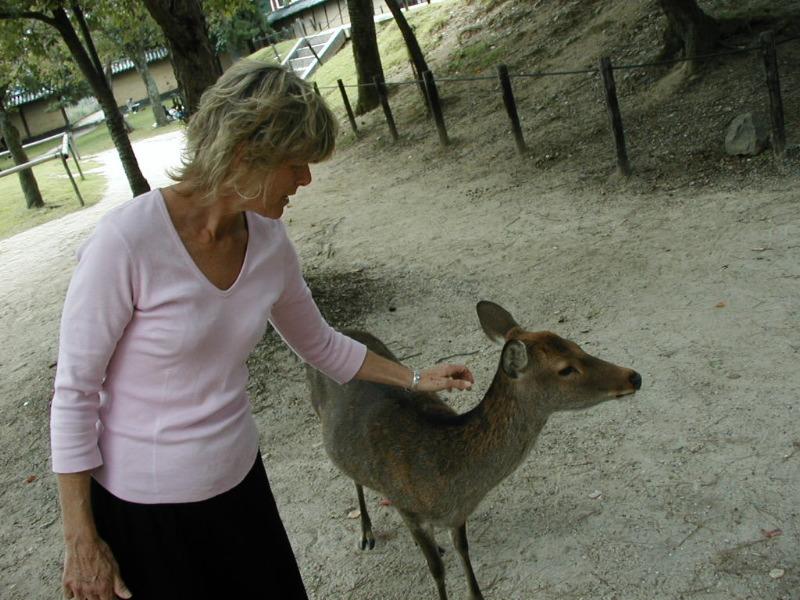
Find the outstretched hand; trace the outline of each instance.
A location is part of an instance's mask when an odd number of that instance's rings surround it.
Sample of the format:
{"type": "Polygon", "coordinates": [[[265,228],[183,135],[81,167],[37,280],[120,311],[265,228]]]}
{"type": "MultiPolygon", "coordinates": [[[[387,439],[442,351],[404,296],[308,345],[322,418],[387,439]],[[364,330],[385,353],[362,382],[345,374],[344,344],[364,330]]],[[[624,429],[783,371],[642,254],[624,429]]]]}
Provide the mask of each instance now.
{"type": "Polygon", "coordinates": [[[416,388],[417,390],[432,392],[455,389],[462,390],[469,390],[474,383],[474,377],[468,368],[464,365],[441,364],[434,367],[420,371],[420,380],[416,388]]]}

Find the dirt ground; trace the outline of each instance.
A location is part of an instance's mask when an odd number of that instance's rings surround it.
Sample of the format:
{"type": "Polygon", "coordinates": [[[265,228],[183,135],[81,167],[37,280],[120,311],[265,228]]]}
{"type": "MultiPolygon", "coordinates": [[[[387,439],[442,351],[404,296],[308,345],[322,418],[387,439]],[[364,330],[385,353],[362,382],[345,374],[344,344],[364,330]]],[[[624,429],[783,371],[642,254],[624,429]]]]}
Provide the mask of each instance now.
{"type": "MultiPolygon", "coordinates": [[[[615,178],[605,114],[595,84],[535,82],[517,92],[531,154],[520,158],[488,98],[453,85],[441,87],[453,146],[441,149],[411,90],[392,96],[402,140],[392,145],[376,112],[359,120],[366,139],[355,144],[345,131],[337,157],[313,170],[315,182],[296,196],[285,217],[318,302],[334,326],[362,326],[378,336],[406,363],[423,367],[444,359],[466,362],[477,377],[474,391],[447,396],[460,412],[479,402],[496,369],[500,351],[480,331],[474,305],[483,298],[499,302],[530,330],[550,329],[581,344],[588,352],[641,372],[645,384],[635,397],[551,418],[526,462],[486,497],[468,523],[472,564],[487,599],[800,600],[800,432],[798,428],[800,255],[798,147],[783,170],[775,169],[768,153],[752,159],[724,157],[719,146],[729,117],[764,104],[756,57],[721,63],[699,80],[664,71],[619,80],[635,176],[626,182],[615,178]]],[[[111,154],[103,157],[112,184],[103,202],[0,243],[0,599],[58,599],[62,545],[54,478],[49,471],[48,413],[57,351],[58,319],[76,248],[105,211],[128,196],[127,184],[111,154]]],[[[353,486],[326,458],[299,360],[270,332],[251,359],[251,392],[268,473],[312,600],[434,599],[435,588],[423,558],[397,514],[375,492],[366,494],[378,543],[373,551],[360,551],[360,521],[347,517],[357,506],[353,486]]],[[[572,48],[564,32],[583,23],[584,35],[631,41],[622,57],[638,61],[660,26],[644,1],[627,23],[617,2],[602,2],[605,12],[578,1],[533,7],[516,1],[520,14],[558,43],[519,53],[519,68],[556,67],[596,63],[593,47],[572,48]]],[[[180,134],[169,134],[134,145],[151,186],[167,183],[163,168],[176,160],[180,134]]],[[[447,535],[441,534],[451,598],[466,598],[465,578],[447,535]]],[[[498,9],[478,24],[496,40],[523,17],[498,9]]],[[[782,57],[786,89],[796,89],[800,44],[782,57]]],[[[800,115],[795,93],[786,96],[789,143],[797,141],[800,115]]],[[[465,11],[447,26],[466,30],[475,19],[465,11]]]]}
{"type": "MultiPolygon", "coordinates": [[[[367,141],[314,170],[316,182],[296,196],[285,217],[303,258],[307,276],[327,317],[338,326],[360,325],[377,334],[408,364],[430,365],[444,358],[466,361],[477,377],[476,390],[448,397],[462,411],[479,401],[493,374],[500,351],[481,334],[473,308],[484,297],[503,304],[529,329],[550,329],[581,343],[588,352],[639,370],[645,383],[637,396],[584,412],[553,416],[527,461],[484,500],[469,522],[472,561],[487,598],[619,598],[797,599],[800,581],[798,509],[800,436],[797,430],[799,233],[796,173],[734,191],[686,188],[643,195],[616,183],[583,192],[513,156],[489,162],[477,146],[463,143],[443,152],[432,139],[424,145],[389,147],[367,141]],[[404,160],[403,170],[393,167],[392,157],[404,160]]],[[[0,288],[1,441],[0,596],[9,600],[59,597],[61,542],[54,479],[48,468],[47,416],[56,356],[59,311],[76,248],[104,210],[125,196],[124,180],[116,174],[108,199],[95,208],[0,242],[3,276],[0,288]]],[[[380,506],[378,494],[367,494],[378,542],[374,551],[358,550],[359,522],[347,516],[357,505],[351,483],[330,464],[321,446],[319,426],[309,404],[300,362],[269,333],[251,361],[253,402],[270,477],[312,599],[434,598],[435,590],[422,556],[393,509],[380,506]]],[[[162,168],[176,156],[177,134],[136,145],[152,184],[163,184],[162,168]]],[[[448,539],[441,535],[452,598],[465,597],[465,579],[448,539]]]]}

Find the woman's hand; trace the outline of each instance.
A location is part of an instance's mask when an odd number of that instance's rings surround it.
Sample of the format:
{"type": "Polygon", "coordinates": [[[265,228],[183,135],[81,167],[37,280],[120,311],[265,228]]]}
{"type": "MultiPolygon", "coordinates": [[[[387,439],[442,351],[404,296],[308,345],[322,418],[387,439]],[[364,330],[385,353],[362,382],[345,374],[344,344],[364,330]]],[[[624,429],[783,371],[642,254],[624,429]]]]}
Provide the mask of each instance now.
{"type": "Polygon", "coordinates": [[[469,390],[474,382],[474,377],[467,367],[463,365],[441,364],[431,368],[419,371],[420,377],[418,382],[414,385],[414,371],[408,367],[368,350],[364,362],[355,377],[357,379],[386,384],[421,391],[432,392],[455,389],[464,390],[469,390]]]}
{"type": "Polygon", "coordinates": [[[441,364],[429,369],[422,370],[420,373],[420,378],[419,382],[414,389],[421,391],[435,392],[437,391],[457,389],[460,390],[469,390],[474,382],[474,377],[467,367],[463,365],[441,364]]]}
{"type": "Polygon", "coordinates": [[[126,599],[133,597],[121,577],[118,566],[108,545],[98,537],[84,542],[73,542],[67,544],[63,577],[63,590],[66,598],[77,600],[114,600],[119,597],[126,599]]]}

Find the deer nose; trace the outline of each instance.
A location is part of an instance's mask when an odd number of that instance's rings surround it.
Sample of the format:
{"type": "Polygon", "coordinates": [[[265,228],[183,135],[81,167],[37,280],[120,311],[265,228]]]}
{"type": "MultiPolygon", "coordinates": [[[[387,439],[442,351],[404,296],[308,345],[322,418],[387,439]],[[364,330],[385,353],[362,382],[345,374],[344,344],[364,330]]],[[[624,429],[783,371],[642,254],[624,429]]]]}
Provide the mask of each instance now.
{"type": "Polygon", "coordinates": [[[640,390],[642,383],[642,379],[641,375],[637,372],[633,371],[630,376],[629,380],[636,390],[640,390]]]}

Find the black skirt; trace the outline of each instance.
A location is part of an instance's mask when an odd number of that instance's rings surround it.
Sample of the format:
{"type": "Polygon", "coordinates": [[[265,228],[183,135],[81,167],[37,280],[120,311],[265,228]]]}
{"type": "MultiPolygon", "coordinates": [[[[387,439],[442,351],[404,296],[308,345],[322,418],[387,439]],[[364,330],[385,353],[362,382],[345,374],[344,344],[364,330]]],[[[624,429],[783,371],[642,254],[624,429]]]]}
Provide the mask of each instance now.
{"type": "Polygon", "coordinates": [[[241,483],[227,492],[200,502],[169,504],[139,504],[118,499],[92,479],[91,497],[94,516],[100,537],[108,543],[120,567],[122,578],[133,594],[133,600],[277,599],[308,600],[291,547],[278,513],[261,458],[259,453],[251,470],[241,483]]]}

